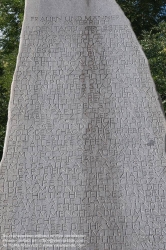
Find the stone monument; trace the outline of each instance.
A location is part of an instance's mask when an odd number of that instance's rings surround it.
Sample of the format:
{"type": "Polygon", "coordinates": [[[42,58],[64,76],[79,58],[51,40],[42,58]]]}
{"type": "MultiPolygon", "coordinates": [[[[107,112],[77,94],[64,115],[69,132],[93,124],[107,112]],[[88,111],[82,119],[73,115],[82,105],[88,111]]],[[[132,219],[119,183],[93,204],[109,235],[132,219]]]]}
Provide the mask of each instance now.
{"type": "Polygon", "coordinates": [[[165,145],[166,121],[150,71],[148,62],[138,42],[129,22],[115,0],[26,0],[24,19],[16,68],[12,83],[4,151],[0,169],[0,249],[61,249],[104,250],[166,250],[166,150],[165,145]]]}

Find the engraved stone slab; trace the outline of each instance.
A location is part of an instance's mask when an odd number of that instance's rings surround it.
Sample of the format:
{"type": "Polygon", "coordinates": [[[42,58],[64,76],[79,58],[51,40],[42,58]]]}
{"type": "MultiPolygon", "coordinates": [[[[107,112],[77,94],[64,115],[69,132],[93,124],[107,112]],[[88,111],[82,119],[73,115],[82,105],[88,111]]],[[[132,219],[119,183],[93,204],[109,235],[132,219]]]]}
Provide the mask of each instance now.
{"type": "Polygon", "coordinates": [[[166,250],[166,157],[165,146],[166,122],[150,72],[147,60],[133,32],[129,21],[114,0],[26,0],[25,13],[16,68],[12,83],[9,107],[9,115],[3,156],[0,168],[0,245],[1,249],[63,249],[104,250],[166,250]]]}

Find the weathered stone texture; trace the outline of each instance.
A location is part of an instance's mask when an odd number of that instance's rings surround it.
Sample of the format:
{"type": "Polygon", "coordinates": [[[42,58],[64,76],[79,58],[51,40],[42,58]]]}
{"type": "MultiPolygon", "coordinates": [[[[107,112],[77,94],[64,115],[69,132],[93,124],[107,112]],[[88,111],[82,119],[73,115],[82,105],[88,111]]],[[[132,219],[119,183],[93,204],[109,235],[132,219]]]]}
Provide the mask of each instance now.
{"type": "MultiPolygon", "coordinates": [[[[0,170],[0,196],[1,202],[0,209],[1,249],[14,249],[10,246],[4,247],[5,235],[61,235],[84,236],[84,245],[81,250],[166,250],[166,157],[165,146],[166,122],[150,72],[147,60],[133,32],[129,22],[120,8],[114,0],[27,0],[16,68],[11,89],[8,121],[4,152],[0,170]]],[[[52,245],[49,249],[59,249],[57,244],[52,245]]],[[[17,249],[36,249],[31,246],[17,249]]],[[[74,249],[71,245],[67,249],[74,249]]],[[[81,249],[76,245],[76,250],[81,249]]]]}

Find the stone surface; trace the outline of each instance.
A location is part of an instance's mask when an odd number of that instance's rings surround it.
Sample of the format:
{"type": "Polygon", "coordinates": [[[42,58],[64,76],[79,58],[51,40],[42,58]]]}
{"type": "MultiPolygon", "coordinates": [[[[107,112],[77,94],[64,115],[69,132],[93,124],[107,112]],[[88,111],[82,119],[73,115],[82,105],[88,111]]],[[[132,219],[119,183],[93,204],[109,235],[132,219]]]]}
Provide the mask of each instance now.
{"type": "Polygon", "coordinates": [[[65,245],[64,240],[69,241],[65,249],[102,250],[166,250],[166,157],[165,146],[166,122],[150,72],[147,60],[133,32],[129,22],[120,8],[114,0],[27,0],[17,63],[12,85],[9,107],[9,116],[3,156],[0,169],[0,220],[1,238],[0,249],[61,249],[65,245]],[[26,243],[25,234],[31,241],[33,237],[33,243],[26,243]],[[44,247],[46,240],[50,247],[44,247]],[[39,248],[35,248],[39,243],[43,244],[39,248]],[[16,243],[19,248],[13,248],[16,243]]]}

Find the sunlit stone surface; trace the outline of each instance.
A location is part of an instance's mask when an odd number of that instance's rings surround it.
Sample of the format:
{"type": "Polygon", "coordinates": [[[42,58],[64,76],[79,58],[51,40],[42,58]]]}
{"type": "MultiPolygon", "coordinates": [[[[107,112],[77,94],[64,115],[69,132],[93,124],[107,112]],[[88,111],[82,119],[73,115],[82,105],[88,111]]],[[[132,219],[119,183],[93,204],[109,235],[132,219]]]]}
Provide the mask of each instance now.
{"type": "Polygon", "coordinates": [[[63,249],[102,250],[166,250],[166,157],[165,146],[166,122],[150,72],[147,60],[133,32],[129,22],[115,0],[26,0],[25,13],[16,68],[11,89],[8,121],[4,152],[0,170],[0,209],[1,249],[59,249],[63,249]],[[15,243],[18,248],[14,248],[15,243]]]}

